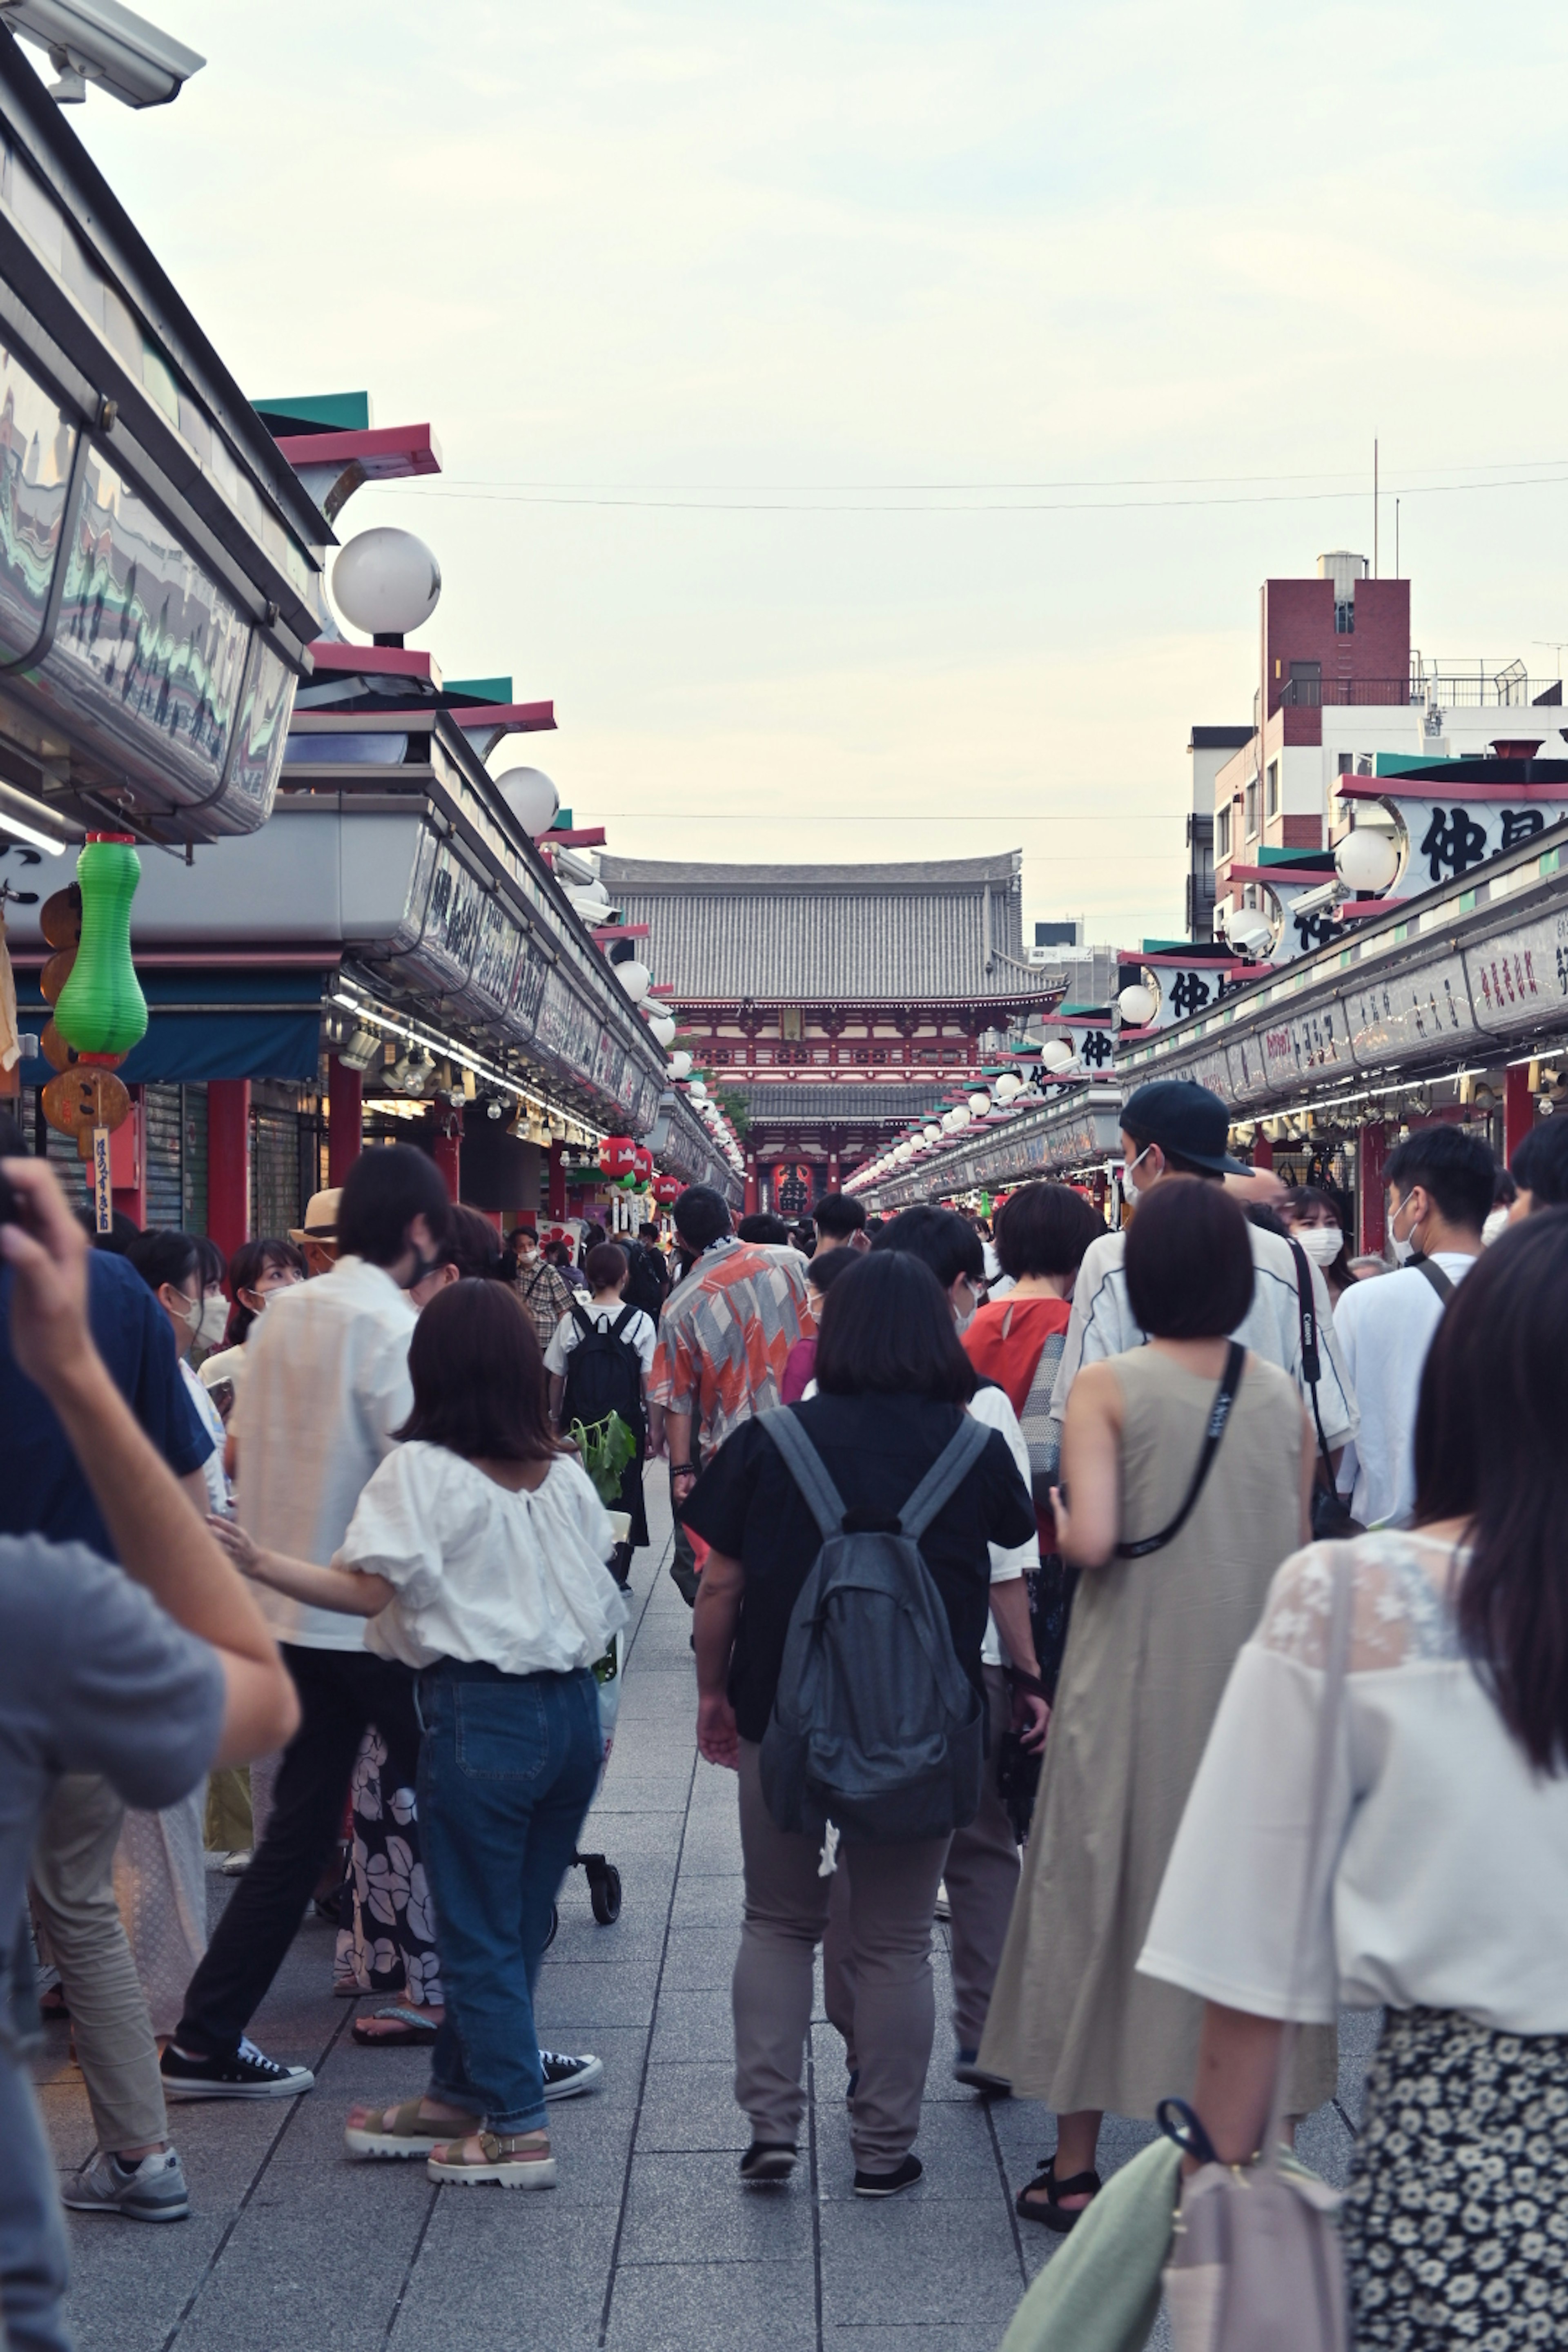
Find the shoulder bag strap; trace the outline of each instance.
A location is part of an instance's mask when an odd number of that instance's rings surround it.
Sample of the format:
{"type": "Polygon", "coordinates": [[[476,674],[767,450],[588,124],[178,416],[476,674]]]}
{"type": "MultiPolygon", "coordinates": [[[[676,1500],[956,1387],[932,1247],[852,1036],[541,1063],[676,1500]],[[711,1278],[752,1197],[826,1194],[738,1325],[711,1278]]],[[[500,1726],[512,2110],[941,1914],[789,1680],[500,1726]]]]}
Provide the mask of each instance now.
{"type": "Polygon", "coordinates": [[[990,1426],[965,1411],[959,1429],[909,1496],[899,1514],[900,1533],[918,1542],[935,1516],[940,1512],[984,1451],[992,1433],[990,1426]]]}
{"type": "Polygon", "coordinates": [[[1440,1300],[1446,1305],[1455,1295],[1456,1286],[1445,1271],[1428,1258],[1419,1257],[1411,1261],[1412,1269],[1417,1272],[1426,1280],[1440,1300]]]}
{"type": "Polygon", "coordinates": [[[841,1533],[847,1507],[819,1455],[791,1408],[780,1406],[757,1417],[759,1425],[776,1446],[796,1485],[812,1511],[825,1541],[841,1533]]]}
{"type": "Polygon", "coordinates": [[[1309,1391],[1325,1480],[1330,1492],[1337,1496],[1337,1488],[1321,1415],[1319,1392],[1321,1367],[1317,1334],[1317,1310],[1309,1262],[1300,1245],[1293,1237],[1286,1236],[1296,1265],[1301,1348],[1301,1374],[1309,1391]]]}
{"type": "Polygon", "coordinates": [[[1197,1502],[1224,1435],[1242,1373],[1246,1352],[1240,1342],[1231,1340],[1220,1383],[1208,1418],[1204,1444],[1190,1487],[1177,1514],[1158,1535],[1132,1542],[1119,1542],[1115,1556],[1125,1559],[1142,1559],[1167,1546],[1179,1533],[1197,1502]]]}
{"type": "Polygon", "coordinates": [[[581,1305],[574,1292],[570,1311],[582,1335],[590,1339],[595,1336],[596,1328],[593,1320],[581,1305]]]}
{"type": "Polygon", "coordinates": [[[610,1337],[620,1341],[631,1319],[642,1311],[634,1303],[625,1307],[617,1318],[610,1329],[610,1337]]]}
{"type": "Polygon", "coordinates": [[[1281,2040],[1262,2153],[1263,2168],[1276,2169],[1290,2066],[1299,2026],[1291,2014],[1297,2004],[1301,1958],[1321,1864],[1328,1803],[1351,1648],[1354,1594],[1352,1561],[1347,1545],[1333,1546],[1333,1584],[1311,1791],[1311,1804],[1305,1867],[1287,1995],[1287,2018],[1281,2040]]]}

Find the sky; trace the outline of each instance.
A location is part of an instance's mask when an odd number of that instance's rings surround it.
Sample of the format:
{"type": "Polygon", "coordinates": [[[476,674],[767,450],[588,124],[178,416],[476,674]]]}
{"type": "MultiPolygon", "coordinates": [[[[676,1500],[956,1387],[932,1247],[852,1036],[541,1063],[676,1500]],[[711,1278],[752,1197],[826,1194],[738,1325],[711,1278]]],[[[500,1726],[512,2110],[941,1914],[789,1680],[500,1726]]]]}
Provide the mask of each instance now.
{"type": "Polygon", "coordinates": [[[510,672],[518,698],[554,698],[559,732],[513,741],[618,854],[693,859],[868,862],[1024,851],[1025,919],[1083,913],[1092,940],[1121,945],[1182,931],[1190,725],[1250,719],[1259,581],[1310,573],[1322,549],[1373,550],[1373,439],[1381,453],[1380,560],[1413,579],[1413,635],[1425,654],[1558,674],[1567,632],[1567,151],[1551,102],[1568,52],[1568,16],[1545,5],[1300,6],[985,0],[663,0],[660,5],[389,0],[146,0],[147,13],[208,58],[172,107],[134,114],[96,92],[71,119],[219,351],[253,397],[368,389],[379,424],[430,420],[445,456],[441,481],[363,489],[339,517],[339,535],[392,521],[436,551],[446,585],[422,643],[453,677],[510,672]]]}

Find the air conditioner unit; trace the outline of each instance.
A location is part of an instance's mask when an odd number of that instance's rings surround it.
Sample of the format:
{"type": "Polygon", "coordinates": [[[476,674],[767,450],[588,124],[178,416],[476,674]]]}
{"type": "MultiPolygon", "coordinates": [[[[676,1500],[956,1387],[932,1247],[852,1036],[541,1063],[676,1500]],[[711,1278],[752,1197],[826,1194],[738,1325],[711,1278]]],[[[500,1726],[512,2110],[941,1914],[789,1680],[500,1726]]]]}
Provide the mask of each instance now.
{"type": "Polygon", "coordinates": [[[1047,945],[1028,945],[1026,950],[1026,961],[1031,968],[1041,969],[1047,968],[1052,962],[1055,950],[1047,945]]]}

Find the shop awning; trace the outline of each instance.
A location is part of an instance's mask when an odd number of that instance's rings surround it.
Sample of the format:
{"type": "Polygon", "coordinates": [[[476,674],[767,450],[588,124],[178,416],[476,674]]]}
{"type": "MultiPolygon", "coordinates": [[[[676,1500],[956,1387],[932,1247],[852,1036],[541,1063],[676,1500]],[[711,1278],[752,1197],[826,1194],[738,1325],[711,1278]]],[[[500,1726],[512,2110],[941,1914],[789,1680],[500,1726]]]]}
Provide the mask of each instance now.
{"type": "MultiPolygon", "coordinates": [[[[321,1010],[327,973],[321,970],[211,970],[138,971],[151,1016],[147,1034],[119,1069],[125,1083],[252,1078],[312,1082],[319,1067],[321,1010]]],[[[16,973],[19,1027],[40,1032],[49,1014],[33,973],[16,973]]],[[[51,1073],[42,1058],[23,1060],[23,1083],[42,1084],[51,1073]]]]}

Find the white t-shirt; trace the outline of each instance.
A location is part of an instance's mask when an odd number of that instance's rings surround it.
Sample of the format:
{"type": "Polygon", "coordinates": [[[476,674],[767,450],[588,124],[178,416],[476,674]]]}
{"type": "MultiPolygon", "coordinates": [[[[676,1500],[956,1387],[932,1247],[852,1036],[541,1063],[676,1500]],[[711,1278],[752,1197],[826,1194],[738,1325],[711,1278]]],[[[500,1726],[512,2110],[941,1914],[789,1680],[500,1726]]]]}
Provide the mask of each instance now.
{"type": "MultiPolygon", "coordinates": [[[[635,1309],[620,1338],[636,1350],[644,1380],[651,1373],[657,1340],[655,1325],[644,1310],[635,1309]]],[[[565,1374],[566,1359],[584,1336],[574,1313],[569,1310],[559,1320],[544,1357],[547,1372],[560,1376],[565,1374]]],[[[612,1329],[625,1309],[622,1303],[607,1307],[584,1306],[583,1310],[601,1331],[612,1329]]]]}
{"type": "Polygon", "coordinates": [[[609,1519],[590,1481],[575,1461],[559,1456],[536,1493],[510,1492],[469,1462],[441,1446],[413,1441],[398,1447],[370,1477],[333,1565],[377,1573],[397,1587],[396,1598],[367,1623],[365,1644],[377,1654],[421,1669],[444,1657],[490,1664],[508,1675],[572,1672],[601,1658],[629,1613],[627,1601],[605,1564],[613,1547],[609,1519]]]}
{"type": "Polygon", "coordinates": [[[1314,1769],[1332,1589],[1332,1547],[1310,1547],[1286,1562],[1276,1576],[1260,1625],[1234,1664],[1167,1865],[1138,1969],[1208,1999],[1258,2016],[1331,2023],[1337,2006],[1454,2009],[1489,2030],[1531,2034],[1568,2032],[1568,1774],[1540,1775],[1510,1733],[1466,1654],[1441,1587],[1454,1559],[1448,1548],[1391,1530],[1356,1538],[1352,1650],[1329,1797],[1322,1860],[1301,1935],[1314,1769]]]}
{"type": "MultiPolygon", "coordinates": [[[[276,1293],[247,1339],[247,1370],[234,1408],[237,1442],[237,1517],[261,1547],[324,1565],[342,1542],[363,1487],[395,1443],[393,1433],[407,1419],[413,1402],[406,1356],[417,1314],[386,1271],[350,1255],[321,1276],[276,1293]]],[[[365,1643],[362,1621],[311,1606],[258,1586],[257,1601],[279,1640],[304,1646],[335,1650],[359,1649],[365,1643]]]]}
{"type": "MultiPolygon", "coordinates": [[[[1026,1491],[1032,1491],[1028,1449],[1016,1415],[1005,1391],[994,1384],[978,1388],[967,1409],[975,1419],[1004,1434],[1026,1491]]],[[[1040,1566],[1037,1536],[1013,1549],[989,1544],[992,1583],[1012,1580],[1040,1566]]],[[[982,1649],[982,1664],[1001,1665],[1005,1659],[994,1619],[988,1614],[982,1649]]]]}
{"type": "Polygon", "coordinates": [[[221,1418],[199,1376],[193,1370],[187,1360],[180,1358],[180,1371],[193,1408],[212,1440],[214,1449],[201,1465],[206,1485],[208,1511],[221,1516],[227,1513],[229,1506],[228,1487],[223,1466],[226,1433],[221,1418]]]}
{"type": "MultiPolygon", "coordinates": [[[[1406,1268],[1350,1285],[1335,1310],[1335,1332],[1360,1404],[1360,1430],[1338,1473],[1341,1491],[1346,1491],[1353,1472],[1352,1514],[1365,1526],[1407,1524],[1415,1507],[1414,1432],[1423,1366],[1446,1304],[1418,1268],[1406,1268]]],[[[1446,1252],[1433,1254],[1431,1261],[1457,1286],[1478,1262],[1473,1256],[1446,1252]]]]}
{"type": "MultiPolygon", "coordinates": [[[[1119,1355],[1147,1342],[1129,1303],[1124,1265],[1127,1234],[1119,1232],[1094,1241],[1086,1252],[1076,1281],[1070,1318],[1051,1403],[1052,1418],[1064,1420],[1068,1397],[1081,1364],[1119,1355]]],[[[1252,1304],[1231,1337],[1293,1378],[1310,1413],[1311,1395],[1301,1381],[1300,1317],[1296,1263],[1289,1244],[1278,1235],[1248,1224],[1256,1276],[1252,1304]]],[[[1329,1450],[1338,1450],[1357,1431],[1356,1392],[1342,1362],[1322,1272],[1309,1261],[1316,1315],[1321,1371],[1318,1405],[1329,1450]]]]}

